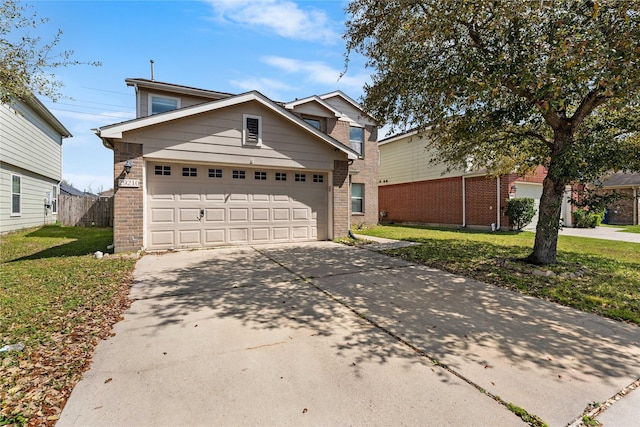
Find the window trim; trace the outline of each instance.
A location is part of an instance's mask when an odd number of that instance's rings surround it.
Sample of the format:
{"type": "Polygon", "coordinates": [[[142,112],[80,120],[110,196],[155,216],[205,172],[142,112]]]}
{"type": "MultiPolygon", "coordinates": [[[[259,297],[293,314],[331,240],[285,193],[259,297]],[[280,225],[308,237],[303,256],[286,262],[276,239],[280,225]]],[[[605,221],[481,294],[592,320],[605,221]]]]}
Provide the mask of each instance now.
{"type": "Polygon", "coordinates": [[[11,206],[10,217],[18,217],[22,215],[22,176],[15,174],[11,174],[11,178],[10,182],[11,188],[10,187],[11,199],[11,206]],[[19,192],[14,194],[14,189],[13,185],[14,177],[18,178],[19,184],[19,192]],[[14,213],[14,195],[18,194],[19,198],[18,211],[14,213]]]}
{"type": "Polygon", "coordinates": [[[365,132],[365,128],[361,126],[357,126],[351,125],[349,127],[350,134],[349,135],[349,144],[350,148],[357,152],[360,158],[364,158],[364,150],[365,132]],[[351,139],[351,129],[361,129],[362,131],[362,139],[360,140],[351,139]],[[354,149],[352,145],[353,143],[357,143],[360,144],[360,151],[354,149]]]}
{"type": "Polygon", "coordinates": [[[51,207],[52,205],[51,212],[53,214],[57,214],[58,212],[57,206],[58,204],[58,185],[53,185],[52,188],[51,207]]]}
{"type": "MultiPolygon", "coordinates": [[[[153,97],[162,98],[170,100],[175,100],[176,102],[176,109],[180,109],[181,107],[181,99],[178,97],[174,97],[170,96],[160,95],[156,93],[148,93],[148,116],[150,116],[157,114],[162,114],[160,113],[156,113],[154,114],[152,111],[153,103],[152,99],[153,97]]],[[[175,111],[173,110],[168,110],[171,111],[175,111]]]]}
{"type": "Polygon", "coordinates": [[[364,205],[365,197],[365,184],[363,183],[352,183],[351,186],[352,186],[351,191],[351,213],[357,215],[364,215],[365,213],[365,203],[364,205]],[[362,190],[362,196],[360,197],[354,197],[353,192],[353,186],[356,185],[361,186],[362,190]],[[354,199],[356,200],[360,200],[361,206],[361,210],[359,211],[354,211],[353,209],[353,205],[354,199]]]}
{"type": "Polygon", "coordinates": [[[261,146],[263,141],[262,136],[262,117],[257,115],[247,114],[243,114],[243,120],[242,141],[242,145],[249,146],[261,146]],[[257,142],[249,141],[247,139],[248,135],[247,122],[248,119],[254,119],[258,120],[258,133],[257,142]]]}

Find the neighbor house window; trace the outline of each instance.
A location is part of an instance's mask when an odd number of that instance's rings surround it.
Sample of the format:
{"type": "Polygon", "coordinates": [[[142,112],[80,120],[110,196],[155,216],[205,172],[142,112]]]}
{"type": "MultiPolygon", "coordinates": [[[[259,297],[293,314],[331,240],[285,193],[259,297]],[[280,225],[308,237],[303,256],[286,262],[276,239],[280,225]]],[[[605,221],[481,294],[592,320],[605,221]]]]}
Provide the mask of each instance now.
{"type": "Polygon", "coordinates": [[[323,175],[315,174],[313,176],[313,182],[316,183],[323,183],[324,181],[324,177],[323,175]]]}
{"type": "Polygon", "coordinates": [[[319,130],[320,130],[320,121],[316,119],[304,118],[303,119],[304,121],[319,130]]]}
{"type": "Polygon", "coordinates": [[[232,178],[235,179],[245,179],[245,175],[246,175],[244,170],[233,170],[232,173],[232,178]]]}
{"type": "Polygon", "coordinates": [[[16,175],[12,175],[11,178],[12,182],[11,189],[12,194],[11,205],[11,216],[17,216],[21,215],[21,176],[16,175]]]}
{"type": "Polygon", "coordinates": [[[243,145],[255,145],[257,146],[262,144],[262,124],[261,117],[259,116],[245,114],[243,117],[243,145]]]}
{"type": "Polygon", "coordinates": [[[154,174],[157,175],[161,175],[170,176],[171,174],[171,168],[170,166],[156,165],[154,168],[154,174]]]}
{"type": "Polygon", "coordinates": [[[350,129],[350,135],[349,139],[350,143],[350,148],[357,152],[361,156],[363,155],[364,133],[364,128],[351,126],[350,129]]]}
{"type": "Polygon", "coordinates": [[[193,167],[183,167],[182,170],[182,176],[191,177],[197,177],[197,168],[193,167]]]}
{"type": "Polygon", "coordinates": [[[209,168],[208,173],[209,178],[222,178],[222,169],[210,169],[209,168]]]}
{"type": "Polygon", "coordinates": [[[254,175],[254,179],[257,180],[267,180],[267,173],[262,171],[256,171],[254,175]]]}
{"type": "Polygon", "coordinates": [[[51,204],[52,214],[57,214],[57,210],[58,192],[58,185],[53,185],[52,188],[51,204]]]}
{"type": "Polygon", "coordinates": [[[363,199],[364,197],[364,184],[360,184],[352,183],[352,197],[351,195],[352,202],[352,213],[364,213],[363,199]]]}
{"type": "Polygon", "coordinates": [[[296,173],[295,176],[295,181],[298,182],[305,182],[306,180],[306,174],[302,174],[296,173]]]}
{"type": "Polygon", "coordinates": [[[149,94],[149,115],[152,115],[174,110],[180,108],[180,99],[178,98],[168,97],[149,94]]]}
{"type": "Polygon", "coordinates": [[[275,180],[278,181],[286,181],[287,179],[287,175],[286,173],[276,172],[275,175],[275,180]]]}

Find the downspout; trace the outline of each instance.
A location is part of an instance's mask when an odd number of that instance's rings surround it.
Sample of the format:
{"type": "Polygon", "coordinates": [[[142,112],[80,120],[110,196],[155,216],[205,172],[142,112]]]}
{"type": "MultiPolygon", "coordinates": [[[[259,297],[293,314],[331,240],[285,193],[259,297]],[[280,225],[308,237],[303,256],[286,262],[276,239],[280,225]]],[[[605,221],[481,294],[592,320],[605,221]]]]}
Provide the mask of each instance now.
{"type": "Polygon", "coordinates": [[[633,222],[634,226],[639,224],[638,211],[638,205],[640,201],[640,193],[638,193],[638,191],[639,187],[634,187],[634,217],[633,222]]]}
{"type": "Polygon", "coordinates": [[[466,182],[464,174],[462,177],[462,228],[466,228],[466,182]]]}
{"type": "Polygon", "coordinates": [[[497,179],[497,212],[496,210],[497,217],[496,226],[496,230],[500,230],[501,226],[501,207],[500,186],[500,176],[498,176],[497,179]]]}

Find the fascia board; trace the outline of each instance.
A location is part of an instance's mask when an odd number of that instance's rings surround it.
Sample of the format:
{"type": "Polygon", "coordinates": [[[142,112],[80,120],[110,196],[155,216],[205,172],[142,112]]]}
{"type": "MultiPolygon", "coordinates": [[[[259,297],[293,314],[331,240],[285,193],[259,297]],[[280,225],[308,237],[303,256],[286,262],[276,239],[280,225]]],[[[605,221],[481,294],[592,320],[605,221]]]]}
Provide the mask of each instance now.
{"type": "Polygon", "coordinates": [[[290,102],[284,104],[285,108],[292,110],[297,106],[312,102],[316,102],[334,114],[338,118],[342,116],[341,112],[337,110],[332,106],[319,97],[315,95],[309,97],[290,102]]]}

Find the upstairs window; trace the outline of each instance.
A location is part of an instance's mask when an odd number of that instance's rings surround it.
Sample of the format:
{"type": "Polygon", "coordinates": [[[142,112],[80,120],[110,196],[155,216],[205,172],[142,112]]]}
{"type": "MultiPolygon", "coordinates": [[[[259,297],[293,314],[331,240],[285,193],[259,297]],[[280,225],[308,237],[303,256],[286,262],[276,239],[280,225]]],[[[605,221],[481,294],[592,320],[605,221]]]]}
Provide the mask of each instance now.
{"type": "Polygon", "coordinates": [[[245,114],[243,117],[243,145],[251,145],[258,146],[262,144],[262,121],[260,116],[250,115],[245,114]]]}
{"type": "Polygon", "coordinates": [[[11,192],[12,196],[11,201],[11,216],[21,216],[21,176],[15,175],[11,175],[11,192]]]}
{"type": "Polygon", "coordinates": [[[350,148],[357,152],[362,158],[363,154],[364,134],[364,128],[352,126],[350,128],[350,135],[349,139],[350,143],[350,148]]]}
{"type": "Polygon", "coordinates": [[[319,130],[320,130],[320,121],[316,119],[304,118],[303,119],[305,122],[319,130]]]}
{"type": "Polygon", "coordinates": [[[149,94],[149,115],[152,115],[174,110],[180,108],[180,99],[178,98],[168,97],[149,94]]]}

